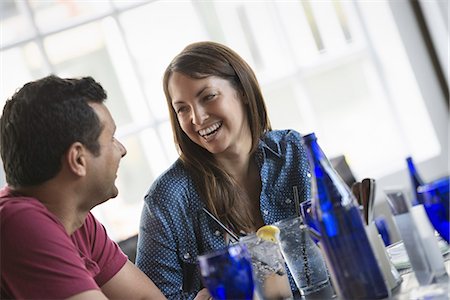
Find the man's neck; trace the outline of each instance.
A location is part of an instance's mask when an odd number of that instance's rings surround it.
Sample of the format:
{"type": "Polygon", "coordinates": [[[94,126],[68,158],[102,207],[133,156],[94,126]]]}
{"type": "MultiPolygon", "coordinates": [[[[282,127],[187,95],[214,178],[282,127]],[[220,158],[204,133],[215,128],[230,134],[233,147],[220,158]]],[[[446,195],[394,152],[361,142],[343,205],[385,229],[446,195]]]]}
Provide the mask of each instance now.
{"type": "Polygon", "coordinates": [[[65,189],[61,189],[61,185],[47,182],[37,186],[16,188],[12,189],[21,195],[35,198],[43,204],[62,224],[68,234],[71,235],[79,228],[83,225],[89,210],[84,210],[79,207],[79,196],[65,189]]]}

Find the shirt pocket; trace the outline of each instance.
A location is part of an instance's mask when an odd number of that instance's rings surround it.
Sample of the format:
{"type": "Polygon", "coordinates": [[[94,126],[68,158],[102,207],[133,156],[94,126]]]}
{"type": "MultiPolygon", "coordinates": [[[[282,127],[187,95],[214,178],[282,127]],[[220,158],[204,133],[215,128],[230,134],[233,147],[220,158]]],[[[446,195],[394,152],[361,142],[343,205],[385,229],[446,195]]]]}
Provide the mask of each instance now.
{"type": "Polygon", "coordinates": [[[293,196],[293,192],[289,190],[273,189],[268,197],[261,202],[261,212],[264,219],[267,224],[271,224],[272,222],[276,221],[295,215],[295,202],[293,196]]]}
{"type": "Polygon", "coordinates": [[[197,261],[197,253],[192,253],[188,251],[182,251],[179,256],[181,263],[182,273],[183,277],[182,288],[183,292],[188,293],[198,292],[202,287],[199,269],[197,261]]]}

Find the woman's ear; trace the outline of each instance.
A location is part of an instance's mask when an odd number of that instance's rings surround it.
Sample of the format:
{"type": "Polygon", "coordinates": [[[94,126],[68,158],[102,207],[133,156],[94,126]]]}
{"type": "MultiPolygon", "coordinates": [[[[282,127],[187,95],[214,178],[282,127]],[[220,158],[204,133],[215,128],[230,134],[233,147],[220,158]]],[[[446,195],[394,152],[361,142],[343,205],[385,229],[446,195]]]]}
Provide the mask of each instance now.
{"type": "Polygon", "coordinates": [[[87,164],[86,157],[87,151],[83,144],[80,143],[80,142],[76,142],[71,145],[67,151],[65,156],[68,168],[70,171],[79,176],[85,176],[86,174],[86,162],[87,164]]]}
{"type": "Polygon", "coordinates": [[[242,100],[244,104],[244,105],[248,105],[249,103],[248,99],[244,91],[241,91],[240,95],[242,100]]]}

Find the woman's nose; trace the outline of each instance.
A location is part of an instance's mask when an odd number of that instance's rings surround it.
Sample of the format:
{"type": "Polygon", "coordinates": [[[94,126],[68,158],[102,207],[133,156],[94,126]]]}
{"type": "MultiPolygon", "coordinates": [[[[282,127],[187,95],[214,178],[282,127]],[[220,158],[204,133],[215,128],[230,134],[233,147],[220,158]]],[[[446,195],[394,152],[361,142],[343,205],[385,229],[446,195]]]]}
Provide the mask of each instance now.
{"type": "Polygon", "coordinates": [[[199,106],[192,109],[192,123],[195,125],[201,125],[209,116],[203,107],[199,106]]]}

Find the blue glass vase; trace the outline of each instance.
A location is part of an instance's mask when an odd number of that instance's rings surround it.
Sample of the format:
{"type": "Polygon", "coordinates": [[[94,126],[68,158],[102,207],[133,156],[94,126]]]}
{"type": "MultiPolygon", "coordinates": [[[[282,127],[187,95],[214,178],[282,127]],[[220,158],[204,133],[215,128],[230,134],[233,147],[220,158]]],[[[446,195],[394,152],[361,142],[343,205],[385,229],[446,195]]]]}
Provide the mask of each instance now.
{"type": "Polygon", "coordinates": [[[326,259],[337,293],[341,299],[380,299],[388,297],[388,291],[381,271],[375,257],[373,250],[370,245],[360,213],[354,197],[350,190],[336,172],[319,146],[315,134],[312,133],[303,137],[303,142],[306,148],[312,172],[312,185],[313,199],[312,208],[322,236],[320,243],[323,248],[326,259]]]}
{"type": "Polygon", "coordinates": [[[407,157],[406,160],[408,168],[412,191],[413,191],[412,196],[412,205],[423,204],[423,200],[421,195],[418,193],[417,188],[425,183],[424,182],[423,180],[417,171],[417,170],[413,161],[412,157],[407,157]]]}

